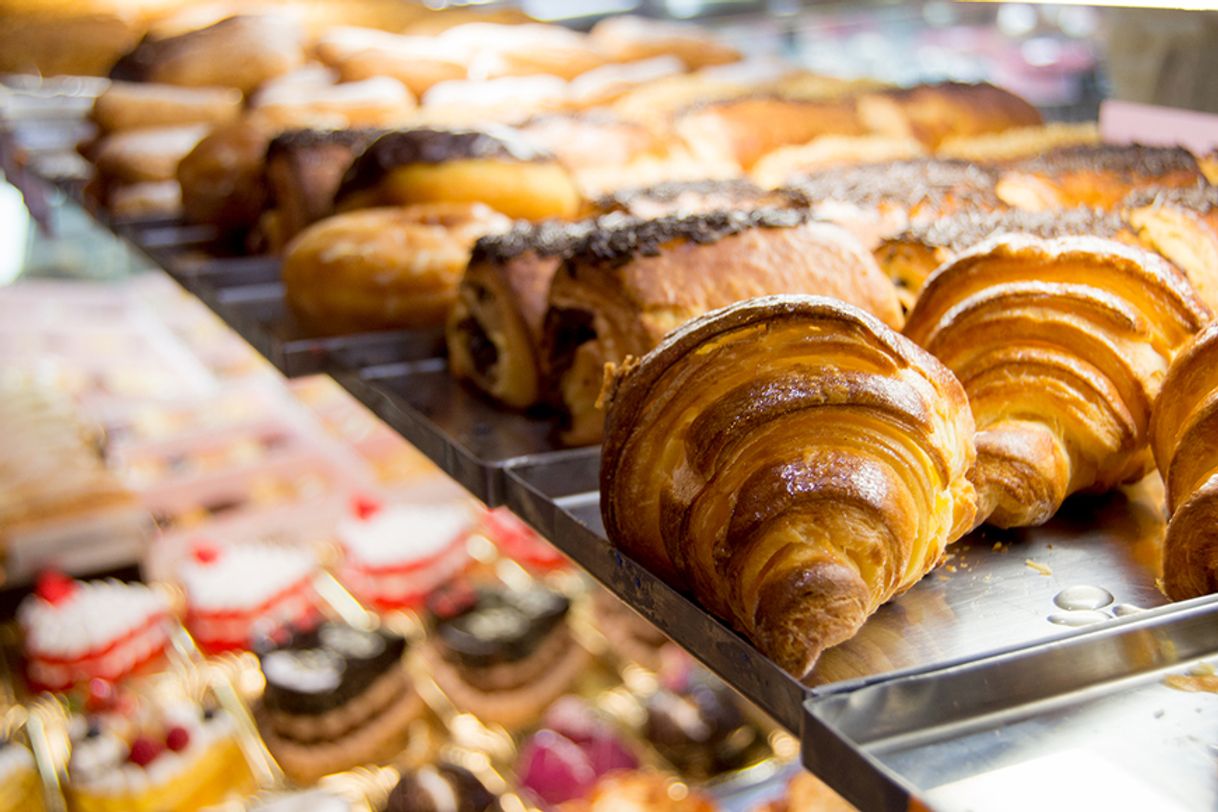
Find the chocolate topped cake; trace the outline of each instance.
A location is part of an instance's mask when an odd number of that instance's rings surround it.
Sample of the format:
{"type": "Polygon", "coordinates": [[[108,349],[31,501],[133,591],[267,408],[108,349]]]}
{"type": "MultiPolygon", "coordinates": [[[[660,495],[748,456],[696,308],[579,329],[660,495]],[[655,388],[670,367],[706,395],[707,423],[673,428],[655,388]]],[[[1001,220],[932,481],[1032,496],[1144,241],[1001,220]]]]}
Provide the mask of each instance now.
{"type": "Polygon", "coordinates": [[[441,763],[434,766],[429,765],[404,773],[399,782],[390,792],[384,812],[490,812],[499,808],[497,798],[468,770],[454,764],[441,763]]]}

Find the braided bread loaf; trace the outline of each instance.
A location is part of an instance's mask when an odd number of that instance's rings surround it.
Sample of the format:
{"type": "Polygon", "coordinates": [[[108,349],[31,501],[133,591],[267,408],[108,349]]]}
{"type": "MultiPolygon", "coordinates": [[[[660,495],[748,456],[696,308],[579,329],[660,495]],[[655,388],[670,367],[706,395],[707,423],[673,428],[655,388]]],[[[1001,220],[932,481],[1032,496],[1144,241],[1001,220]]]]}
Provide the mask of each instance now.
{"type": "Polygon", "coordinates": [[[1084,489],[1106,489],[1144,476],[1152,467],[1148,446],[1150,410],[1174,353],[1205,324],[1209,313],[1180,273],[1158,256],[1114,242],[1084,236],[1046,240],[1025,235],[1007,235],[982,243],[945,265],[928,281],[910,316],[904,333],[942,360],[958,377],[968,393],[977,427],[977,464],[971,476],[978,492],[978,519],[1003,527],[1035,525],[1050,519],[1068,495],[1084,489]]]}
{"type": "Polygon", "coordinates": [[[973,526],[974,490],[965,475],[974,459],[973,426],[962,387],[940,363],[872,316],[840,301],[817,297],[770,295],[717,310],[679,329],[640,361],[627,360],[611,383],[601,474],[602,512],[609,540],[677,586],[689,589],[712,612],[731,621],[782,667],[800,676],[809,672],[823,649],[848,639],[881,604],[912,586],[941,560],[945,546],[973,526]]]}
{"type": "Polygon", "coordinates": [[[1151,432],[1154,455],[1166,486],[1167,506],[1171,516],[1164,551],[1164,587],[1169,597],[1178,600],[1218,591],[1218,325],[1212,325],[1179,354],[1171,366],[1155,409],[1151,432]]]}

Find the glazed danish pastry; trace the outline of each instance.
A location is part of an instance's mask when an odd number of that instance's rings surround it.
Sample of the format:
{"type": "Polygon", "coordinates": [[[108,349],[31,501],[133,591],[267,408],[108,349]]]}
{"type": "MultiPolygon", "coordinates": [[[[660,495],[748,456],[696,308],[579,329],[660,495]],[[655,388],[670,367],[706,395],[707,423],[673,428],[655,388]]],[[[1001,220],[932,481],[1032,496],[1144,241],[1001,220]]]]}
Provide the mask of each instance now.
{"type": "Polygon", "coordinates": [[[996,184],[995,192],[1007,205],[1030,210],[1046,210],[1085,206],[1100,208],[1114,208],[1134,190],[1149,187],[1189,187],[1205,180],[1194,156],[1185,149],[1164,147],[1097,145],[1064,148],[1020,162],[1003,173],[996,184]]]}
{"type": "Polygon", "coordinates": [[[1212,325],[1200,334],[1174,361],[1164,382],[1152,421],[1152,439],[1155,458],[1166,485],[1167,506],[1170,517],[1164,549],[1163,586],[1166,594],[1175,601],[1218,592],[1218,326],[1212,325]]]}
{"type": "Polygon", "coordinates": [[[424,203],[482,203],[508,216],[521,219],[568,218],[578,214],[581,199],[571,174],[552,157],[505,132],[496,133],[468,130],[418,129],[386,133],[367,147],[346,172],[334,200],[338,211],[376,206],[424,203]]]}
{"type": "Polygon", "coordinates": [[[686,324],[640,360],[629,359],[610,382],[601,473],[602,515],[610,541],[743,631],[763,653],[800,678],[808,674],[825,648],[849,639],[881,604],[911,587],[940,561],[946,546],[972,527],[976,497],[965,474],[974,460],[972,420],[961,385],[938,361],[873,317],[843,302],[816,297],[771,296],[735,304],[686,324]]]}
{"type": "Polygon", "coordinates": [[[1016,95],[988,83],[968,84],[953,82],[945,82],[877,92],[862,96],[858,102],[859,116],[868,130],[893,137],[913,137],[934,151],[948,137],[973,136],[999,132],[1013,128],[1039,125],[1043,121],[1037,109],[1016,95]]]}
{"type": "Polygon", "coordinates": [[[1145,243],[1169,260],[1187,276],[1199,295],[1211,310],[1218,314],[1218,188],[1203,182],[1187,188],[1149,188],[1132,193],[1123,204],[1130,222],[1145,243]]]}
{"type": "Polygon", "coordinates": [[[604,415],[597,406],[605,365],[646,353],[674,328],[712,309],[755,296],[777,293],[811,293],[836,297],[869,311],[891,326],[900,326],[902,315],[894,287],[876,266],[872,257],[845,231],[829,224],[810,221],[805,211],[764,209],[747,212],[718,212],[631,222],[594,231],[562,266],[551,284],[543,337],[545,371],[566,416],[563,440],[572,445],[595,443],[601,436],[604,415]]]}
{"type": "Polygon", "coordinates": [[[520,224],[504,234],[484,237],[476,243],[447,324],[449,362],[452,373],[510,408],[525,408],[538,403],[544,390],[541,365],[540,342],[550,283],[561,262],[597,226],[595,221],[546,221],[536,224],[520,224]]]}
{"type": "Polygon", "coordinates": [[[1004,528],[1045,523],[1070,494],[1087,489],[1104,490],[1142,478],[1153,466],[1149,448],[1150,412],[1174,353],[1209,319],[1209,313],[1182,275],[1159,256],[1111,241],[1087,237],[1067,237],[1049,240],[1023,235],[1005,235],[975,246],[937,271],[927,283],[909,316],[905,334],[935,355],[957,375],[969,395],[978,430],[976,466],[970,475],[978,492],[978,519],[1004,528]]]}
{"type": "Polygon", "coordinates": [[[457,287],[475,241],[484,234],[507,229],[511,221],[479,204],[427,204],[407,207],[363,210],[336,215],[312,225],[296,237],[287,247],[282,268],[285,297],[292,309],[312,327],[327,334],[393,328],[424,328],[442,326],[455,299],[457,287]]]}

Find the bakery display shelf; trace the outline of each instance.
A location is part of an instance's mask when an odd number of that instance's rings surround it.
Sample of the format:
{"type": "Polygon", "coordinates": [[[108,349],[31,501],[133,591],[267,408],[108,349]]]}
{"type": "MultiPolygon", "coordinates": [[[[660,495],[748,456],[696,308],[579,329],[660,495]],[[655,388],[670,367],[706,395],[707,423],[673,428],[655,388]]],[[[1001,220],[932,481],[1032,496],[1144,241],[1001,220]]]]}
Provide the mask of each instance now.
{"type": "Polygon", "coordinates": [[[1218,677],[1213,676],[1218,654],[1218,597],[1212,596],[1122,619],[1089,633],[923,674],[911,675],[808,700],[802,747],[804,763],[863,809],[906,810],[913,796],[934,810],[1138,809],[1168,812],[1218,808],[1218,783],[1213,779],[1218,719],[1218,677]]]}

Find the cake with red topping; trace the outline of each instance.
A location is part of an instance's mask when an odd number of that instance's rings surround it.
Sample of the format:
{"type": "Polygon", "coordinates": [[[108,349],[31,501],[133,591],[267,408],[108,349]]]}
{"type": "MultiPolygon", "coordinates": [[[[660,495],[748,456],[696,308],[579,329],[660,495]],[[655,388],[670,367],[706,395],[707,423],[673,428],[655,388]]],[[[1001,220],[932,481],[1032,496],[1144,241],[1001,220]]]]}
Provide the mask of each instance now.
{"type": "Polygon", "coordinates": [[[570,562],[552,545],[506,508],[498,507],[485,513],[482,520],[482,530],[504,556],[517,562],[530,571],[539,575],[568,567],[570,562]]]}
{"type": "Polygon", "coordinates": [[[319,614],[313,581],[320,568],[316,556],[307,548],[257,543],[225,546],[199,542],[180,570],[179,578],[186,595],[186,626],[201,648],[210,653],[248,648],[255,637],[273,637],[287,629],[306,629],[316,624],[319,614]]]}
{"type": "Polygon", "coordinates": [[[381,611],[419,607],[429,592],[464,571],[470,562],[466,546],[472,525],[470,514],[462,507],[451,505],[384,506],[372,499],[358,497],[352,504],[351,514],[339,524],[338,535],[344,556],[339,579],[363,603],[381,611]]]}
{"type": "Polygon", "coordinates": [[[164,596],[145,585],[111,580],[80,582],[51,571],[40,578],[35,593],[24,600],[18,610],[18,619],[23,635],[27,675],[33,689],[60,691],[97,677],[118,681],[163,656],[168,639],[168,605],[164,596]]]}

